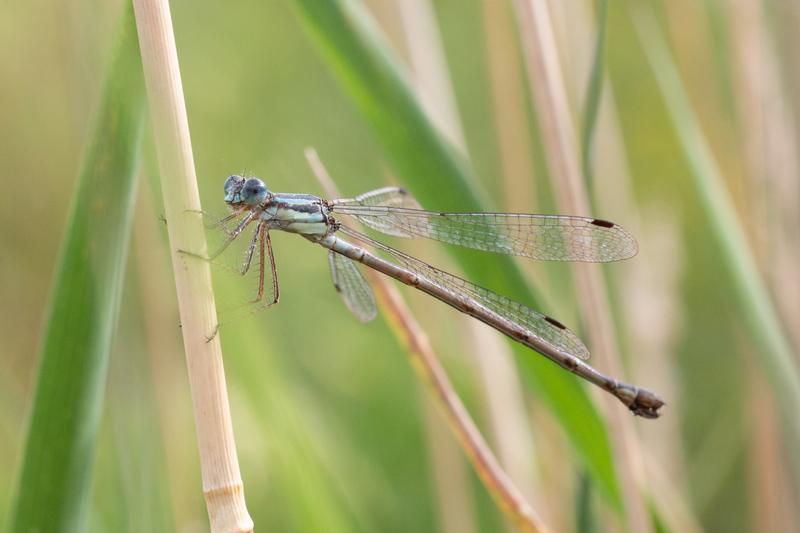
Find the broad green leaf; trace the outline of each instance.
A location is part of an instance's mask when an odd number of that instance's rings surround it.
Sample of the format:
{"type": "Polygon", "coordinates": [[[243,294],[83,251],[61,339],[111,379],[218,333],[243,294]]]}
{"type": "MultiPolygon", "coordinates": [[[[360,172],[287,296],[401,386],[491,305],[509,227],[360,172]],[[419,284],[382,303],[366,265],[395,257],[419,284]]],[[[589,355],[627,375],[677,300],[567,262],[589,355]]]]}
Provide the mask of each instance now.
{"type": "Polygon", "coordinates": [[[39,531],[83,531],[85,525],[95,439],[102,406],[109,351],[117,317],[135,193],[135,168],[143,120],[143,83],[131,10],[127,6],[119,31],[118,40],[76,186],[51,296],[49,314],[43,334],[38,377],[22,467],[12,514],[11,530],[16,532],[39,531]]]}
{"type": "MultiPolygon", "coordinates": [[[[297,12],[332,72],[374,130],[399,180],[412,191],[422,204],[434,209],[479,210],[487,207],[467,164],[442,137],[422,110],[401,67],[360,2],[352,0],[335,0],[324,2],[293,0],[297,12]]],[[[513,346],[521,370],[562,424],[579,455],[583,458],[599,489],[616,508],[622,508],[606,427],[579,381],[549,361],[518,345],[513,346]]],[[[458,250],[451,250],[470,278],[536,307],[536,297],[519,269],[510,258],[496,255],[481,257],[458,250]]]]}
{"type": "Polygon", "coordinates": [[[592,504],[592,485],[591,478],[584,473],[580,473],[577,483],[577,492],[575,500],[575,531],[578,533],[588,533],[598,530],[599,525],[592,504]]]}

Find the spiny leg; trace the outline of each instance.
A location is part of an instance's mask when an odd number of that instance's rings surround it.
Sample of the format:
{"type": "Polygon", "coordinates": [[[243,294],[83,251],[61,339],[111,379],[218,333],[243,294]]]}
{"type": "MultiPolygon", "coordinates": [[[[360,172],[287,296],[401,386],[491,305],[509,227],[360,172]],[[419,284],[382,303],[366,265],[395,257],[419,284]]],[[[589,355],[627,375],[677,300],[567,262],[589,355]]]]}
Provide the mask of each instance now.
{"type": "MultiPolygon", "coordinates": [[[[268,231],[264,231],[265,236],[262,235],[262,241],[265,241],[268,252],[271,267],[273,290],[273,299],[269,306],[279,303],[280,294],[280,290],[277,275],[277,270],[274,258],[270,237],[268,231]]],[[[263,249],[263,243],[262,245],[262,251],[263,249]]]]}
{"type": "Polygon", "coordinates": [[[208,261],[213,260],[226,250],[241,234],[246,227],[256,218],[256,214],[251,212],[246,218],[242,220],[232,232],[228,234],[226,238],[219,248],[215,252],[208,256],[206,256],[185,250],[178,250],[179,253],[208,261]]]}
{"type": "MultiPolygon", "coordinates": [[[[214,229],[230,221],[243,214],[246,209],[244,208],[240,208],[235,211],[213,222],[209,223],[204,222],[204,227],[207,229],[214,229]]],[[[206,218],[211,218],[211,214],[202,210],[198,210],[188,209],[184,212],[199,214],[206,218]]]]}
{"type": "Polygon", "coordinates": [[[214,229],[219,227],[241,215],[244,211],[244,209],[240,209],[235,211],[228,215],[216,221],[209,224],[204,224],[207,229],[214,229]]]}
{"type": "MultiPolygon", "coordinates": [[[[246,275],[250,267],[256,244],[257,243],[259,234],[262,233],[263,222],[260,222],[255,231],[247,252],[246,259],[241,272],[242,276],[246,275]]],[[[210,335],[206,337],[206,342],[209,343],[215,338],[219,331],[220,327],[219,321],[210,335]]],[[[232,239],[221,249],[223,250],[236,238],[232,239]]],[[[221,253],[221,251],[219,251],[208,259],[212,259],[221,253]]],[[[189,254],[193,256],[197,254],[189,254]]]]}
{"type": "Polygon", "coordinates": [[[280,295],[280,290],[277,275],[277,271],[272,248],[270,235],[268,230],[264,230],[261,234],[260,239],[260,268],[259,291],[256,300],[251,303],[257,304],[255,311],[259,311],[270,307],[278,303],[280,295]],[[266,259],[269,258],[270,269],[272,278],[272,292],[273,296],[271,300],[267,302],[262,302],[264,295],[266,271],[266,259]]]}
{"type": "MultiPolygon", "coordinates": [[[[259,237],[262,233],[263,228],[265,223],[261,221],[257,226],[247,250],[243,267],[240,273],[242,276],[246,275],[250,268],[256,245],[257,245],[259,241],[259,237]]],[[[262,262],[263,260],[263,249],[262,251],[262,262]]],[[[261,244],[262,248],[263,248],[263,243],[261,244]]]]}
{"type": "MultiPolygon", "coordinates": [[[[260,225],[257,234],[259,245],[259,282],[257,295],[254,303],[260,302],[263,298],[264,294],[265,276],[265,245],[264,236],[265,232],[260,225]]],[[[253,245],[255,245],[255,239],[254,237],[253,245]]],[[[252,249],[251,254],[252,256],[252,249]]]]}
{"type": "MultiPolygon", "coordinates": [[[[241,221],[233,231],[229,233],[219,249],[209,256],[205,256],[184,250],[179,250],[177,252],[207,261],[211,261],[217,257],[229,247],[241,234],[244,230],[252,221],[255,217],[255,213],[250,213],[246,218],[241,221]]],[[[209,343],[217,336],[220,328],[220,323],[217,323],[212,333],[206,337],[206,342],[209,343]]],[[[252,256],[252,250],[251,250],[242,275],[246,274],[249,267],[252,256]]],[[[238,212],[228,216],[218,222],[220,224],[237,216],[242,212],[238,212]]],[[[252,242],[256,241],[255,237],[258,233],[258,228],[252,242]]],[[[251,248],[255,245],[252,243],[251,248]]],[[[259,228],[262,226],[259,223],[259,228]]]]}

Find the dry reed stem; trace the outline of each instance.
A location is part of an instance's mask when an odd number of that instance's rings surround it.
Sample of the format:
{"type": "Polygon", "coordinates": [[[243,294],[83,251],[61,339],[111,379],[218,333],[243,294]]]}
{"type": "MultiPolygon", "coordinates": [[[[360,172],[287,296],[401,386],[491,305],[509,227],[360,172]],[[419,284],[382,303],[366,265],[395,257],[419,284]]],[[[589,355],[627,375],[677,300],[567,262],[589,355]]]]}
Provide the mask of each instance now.
{"type": "MultiPolygon", "coordinates": [[[[377,272],[367,269],[365,273],[375,292],[379,305],[397,337],[406,348],[413,367],[418,376],[429,389],[440,406],[460,445],[472,463],[477,473],[490,493],[503,511],[521,532],[542,532],[549,531],[500,465],[455,391],[436,355],[425,332],[413,316],[396,287],[377,272]]],[[[328,196],[336,198],[340,196],[334,183],[321,162],[315,150],[308,148],[305,153],[312,170],[328,196]]]]}
{"type": "Polygon", "coordinates": [[[206,262],[186,258],[177,250],[190,250],[205,254],[206,246],[201,218],[197,215],[200,205],[186,112],[169,7],[166,0],[134,0],[134,9],[158,157],[185,351],[194,409],[204,491],[212,532],[244,532],[253,530],[253,523],[246,509],[227,397],[219,335],[207,341],[217,326],[209,266],[206,262]]]}
{"type": "MultiPolygon", "coordinates": [[[[536,107],[546,157],[559,209],[569,214],[588,215],[589,202],[578,164],[579,159],[572,116],[568,102],[548,7],[546,0],[515,0],[515,4],[532,98],[536,107]]],[[[652,530],[642,495],[644,484],[643,463],[630,416],[619,409],[613,398],[604,398],[617,469],[620,475],[628,525],[630,531],[645,532],[652,530]]],[[[609,306],[601,276],[595,265],[578,265],[572,266],[580,296],[581,312],[586,324],[592,350],[597,360],[614,375],[621,375],[609,306]]]]}

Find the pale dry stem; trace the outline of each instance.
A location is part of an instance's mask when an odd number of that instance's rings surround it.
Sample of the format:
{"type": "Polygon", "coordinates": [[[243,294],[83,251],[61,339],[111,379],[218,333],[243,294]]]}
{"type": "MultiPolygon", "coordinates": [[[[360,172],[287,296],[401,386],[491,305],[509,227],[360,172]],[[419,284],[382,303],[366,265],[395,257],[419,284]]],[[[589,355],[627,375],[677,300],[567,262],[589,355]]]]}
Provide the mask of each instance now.
{"type": "Polygon", "coordinates": [[[134,0],[135,15],[158,158],[186,358],[195,416],[204,492],[212,532],[244,532],[253,530],[253,523],[246,509],[228,402],[219,336],[207,343],[206,336],[216,328],[217,322],[208,263],[183,256],[177,250],[194,250],[204,254],[206,246],[202,222],[196,213],[201,210],[177,55],[169,7],[166,0],[134,0]]]}

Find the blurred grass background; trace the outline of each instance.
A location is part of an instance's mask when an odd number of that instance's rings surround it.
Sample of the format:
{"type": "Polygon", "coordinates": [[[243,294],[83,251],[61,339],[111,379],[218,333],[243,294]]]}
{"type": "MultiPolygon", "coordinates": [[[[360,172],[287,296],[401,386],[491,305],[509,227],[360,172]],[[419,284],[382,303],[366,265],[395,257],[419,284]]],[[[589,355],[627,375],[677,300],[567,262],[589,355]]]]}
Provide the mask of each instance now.
{"type": "MultiPolygon", "coordinates": [[[[799,479],[788,465],[791,450],[770,383],[766,378],[692,182],[692,175],[637,32],[636,2],[609,2],[604,57],[606,80],[593,147],[593,214],[628,226],[640,240],[640,255],[627,263],[600,267],[607,276],[628,378],[663,394],[669,404],[661,420],[634,422],[646,450],[647,495],[663,513],[708,531],[789,531],[796,520],[799,479]]],[[[324,252],[299,238],[274,236],[282,293],[280,307],[223,327],[222,338],[247,504],[258,528],[279,531],[498,531],[504,522],[429,403],[402,353],[382,319],[365,328],[349,315],[331,287],[324,252]]],[[[0,5],[0,118],[0,156],[10,193],[0,198],[3,246],[0,399],[0,523],[7,524],[22,451],[45,312],[67,210],[99,95],[120,6],[85,2],[0,5]]],[[[171,3],[203,205],[221,212],[221,182],[231,172],[248,172],[263,177],[272,190],[320,193],[302,154],[312,144],[347,195],[359,193],[397,179],[379,139],[328,68],[288,1],[226,3],[171,3]]],[[[737,214],[796,353],[800,324],[797,126],[797,6],[775,1],[655,2],[653,11],[667,38],[693,108],[734,201],[737,214]]],[[[119,326],[113,350],[94,473],[90,528],[97,531],[200,530],[207,528],[179,327],[151,147],[146,147],[119,326]]],[[[432,2],[464,144],[474,173],[494,208],[536,212],[555,211],[526,80],[513,8],[508,2],[439,0],[432,2]]],[[[550,412],[502,356],[505,346],[449,309],[405,292],[429,334],[469,406],[508,469],[549,525],[559,532],[586,522],[598,530],[617,530],[623,522],[585,474],[587,468],[550,412]],[[580,505],[586,492],[593,514],[580,505]]],[[[593,1],[550,2],[572,110],[581,113],[595,48],[593,1]]],[[[577,327],[577,299],[566,266],[521,264],[542,294],[541,310],[577,327]]],[[[412,65],[420,20],[403,18],[399,0],[365,1],[400,57],[412,65]]],[[[435,264],[459,270],[439,248],[423,243],[400,243],[435,264]]],[[[232,280],[220,275],[220,293],[236,293],[232,280]]],[[[445,197],[430,209],[455,208],[445,197]]]]}

